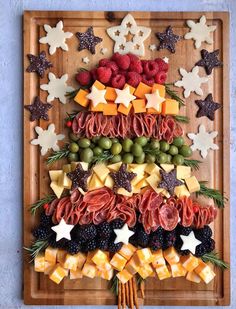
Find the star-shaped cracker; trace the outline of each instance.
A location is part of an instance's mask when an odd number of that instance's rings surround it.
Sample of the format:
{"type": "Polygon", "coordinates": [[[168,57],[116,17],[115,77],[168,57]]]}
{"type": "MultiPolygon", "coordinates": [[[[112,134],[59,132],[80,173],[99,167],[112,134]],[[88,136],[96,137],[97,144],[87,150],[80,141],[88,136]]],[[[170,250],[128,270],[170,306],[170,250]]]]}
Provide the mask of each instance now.
{"type": "Polygon", "coordinates": [[[83,57],[82,60],[83,63],[88,64],[90,61],[88,57],[86,56],[87,57],[83,57]]]}
{"type": "Polygon", "coordinates": [[[213,150],[217,150],[219,149],[218,145],[214,144],[213,140],[218,134],[218,132],[217,131],[207,132],[205,127],[204,125],[200,125],[199,128],[199,133],[196,134],[192,133],[188,133],[187,136],[193,141],[193,145],[191,147],[192,151],[199,150],[202,157],[205,158],[207,157],[208,151],[208,150],[212,149],[213,150]]]}
{"type": "Polygon", "coordinates": [[[149,44],[149,50],[154,51],[158,48],[157,47],[155,44],[151,44],[150,46],[149,44]]]}
{"type": "Polygon", "coordinates": [[[219,53],[219,49],[212,52],[208,52],[207,50],[203,49],[201,51],[201,55],[202,59],[198,61],[195,65],[198,66],[204,67],[208,76],[209,75],[212,73],[213,68],[217,67],[221,67],[223,64],[218,58],[219,53]]]}
{"type": "Polygon", "coordinates": [[[95,54],[95,49],[96,45],[102,42],[102,38],[98,37],[94,35],[93,27],[91,25],[84,33],[80,32],[78,32],[77,31],[76,36],[79,40],[80,44],[78,50],[80,51],[85,49],[89,50],[92,54],[95,54]]]}
{"type": "Polygon", "coordinates": [[[117,172],[110,172],[110,176],[111,176],[114,182],[114,189],[116,189],[123,188],[129,192],[131,192],[132,191],[131,182],[133,178],[137,176],[137,174],[132,172],[128,172],[127,169],[127,164],[122,163],[122,164],[117,172]]]}
{"type": "Polygon", "coordinates": [[[55,126],[53,123],[49,125],[47,129],[43,130],[41,127],[37,126],[35,128],[36,134],[37,132],[38,136],[37,138],[32,140],[31,143],[33,145],[40,145],[41,147],[41,154],[42,156],[46,154],[48,150],[52,148],[54,151],[58,151],[59,149],[57,142],[63,139],[64,139],[65,136],[62,134],[57,135],[55,132],[55,126]]]}
{"type": "Polygon", "coordinates": [[[208,94],[206,98],[203,100],[195,100],[195,102],[199,108],[199,109],[196,116],[199,118],[205,116],[209,118],[209,119],[213,121],[215,118],[215,111],[222,107],[222,105],[218,103],[213,101],[213,97],[212,94],[208,94]]]}
{"type": "Polygon", "coordinates": [[[131,101],[135,99],[136,99],[136,97],[130,93],[130,87],[128,86],[122,90],[118,89],[115,89],[115,91],[117,95],[116,100],[115,98],[115,103],[118,104],[122,104],[127,108],[128,108],[131,101]]]}
{"type": "Polygon", "coordinates": [[[166,189],[172,196],[174,194],[174,190],[176,186],[184,185],[183,184],[183,182],[176,178],[176,169],[171,170],[169,173],[161,169],[160,172],[160,174],[162,178],[158,185],[159,189],[160,188],[166,189]]]}
{"type": "Polygon", "coordinates": [[[58,98],[61,103],[66,104],[66,94],[69,92],[74,91],[74,88],[70,86],[68,86],[66,82],[68,78],[68,74],[64,74],[61,78],[56,78],[56,76],[52,73],[50,72],[48,76],[49,80],[49,82],[48,84],[44,84],[40,86],[41,89],[47,91],[49,94],[47,98],[47,102],[51,102],[52,101],[56,98],[58,98]]]}
{"type": "Polygon", "coordinates": [[[162,33],[160,32],[155,33],[156,37],[159,39],[160,43],[158,47],[157,48],[158,50],[162,49],[166,49],[170,51],[171,53],[175,53],[175,45],[178,41],[182,39],[182,37],[178,35],[174,34],[171,26],[168,26],[165,31],[165,32],[162,33]]]}
{"type": "Polygon", "coordinates": [[[48,114],[47,113],[50,108],[52,108],[52,105],[48,103],[43,103],[38,96],[36,96],[33,103],[30,105],[26,105],[23,107],[30,111],[31,115],[30,116],[30,121],[33,121],[41,119],[45,120],[49,120],[48,114]]]}
{"type": "Polygon", "coordinates": [[[175,84],[175,86],[184,88],[184,96],[185,98],[189,97],[190,93],[193,92],[194,92],[199,95],[203,95],[203,92],[201,88],[201,84],[204,83],[208,82],[208,78],[206,77],[201,77],[198,75],[199,71],[199,69],[196,65],[192,70],[191,72],[187,72],[185,69],[181,68],[179,69],[180,73],[182,76],[182,80],[177,81],[175,84]]]}
{"type": "Polygon", "coordinates": [[[140,56],[144,56],[145,52],[144,42],[151,33],[151,29],[143,26],[138,26],[135,20],[131,14],[127,14],[123,19],[120,25],[108,28],[107,32],[111,39],[115,41],[114,52],[118,52],[121,54],[131,53],[140,56]]]}
{"type": "Polygon", "coordinates": [[[203,15],[198,22],[195,23],[193,20],[189,20],[188,19],[187,24],[190,29],[190,32],[186,33],[184,37],[186,39],[193,39],[195,42],[195,48],[199,48],[200,47],[202,42],[207,42],[205,43],[212,44],[213,42],[213,40],[211,36],[210,37],[210,33],[216,30],[216,26],[210,26],[206,25],[206,17],[203,15]]]}
{"type": "Polygon", "coordinates": [[[68,178],[71,179],[72,183],[71,191],[77,188],[81,188],[84,192],[87,192],[88,190],[88,186],[87,182],[88,178],[91,174],[92,173],[91,170],[85,171],[80,163],[78,163],[75,170],[69,173],[67,173],[68,178]]]}
{"type": "Polygon", "coordinates": [[[49,47],[49,52],[51,55],[55,53],[57,48],[60,48],[66,51],[68,51],[68,46],[66,43],[66,39],[71,38],[73,35],[73,33],[69,32],[64,32],[63,29],[63,22],[61,21],[59,21],[56,26],[57,27],[52,27],[49,25],[45,24],[44,27],[44,28],[47,33],[45,37],[40,38],[39,42],[43,44],[47,44],[51,47],[49,47]]]}
{"type": "Polygon", "coordinates": [[[100,103],[107,104],[107,102],[105,98],[106,90],[103,90],[97,89],[93,84],[91,92],[87,95],[86,94],[86,98],[87,98],[92,101],[92,105],[95,107],[100,103]]]}
{"type": "Polygon", "coordinates": [[[162,108],[162,104],[165,100],[165,98],[160,96],[160,94],[158,90],[157,90],[151,94],[145,94],[145,96],[147,100],[146,108],[154,108],[157,112],[161,112],[162,108]]]}
{"type": "Polygon", "coordinates": [[[46,55],[45,51],[41,51],[43,52],[40,52],[39,56],[31,55],[33,54],[28,54],[27,56],[30,62],[30,65],[27,67],[26,71],[30,73],[32,72],[36,72],[42,79],[44,76],[45,70],[47,70],[49,68],[53,67],[52,63],[46,59],[46,55]]]}

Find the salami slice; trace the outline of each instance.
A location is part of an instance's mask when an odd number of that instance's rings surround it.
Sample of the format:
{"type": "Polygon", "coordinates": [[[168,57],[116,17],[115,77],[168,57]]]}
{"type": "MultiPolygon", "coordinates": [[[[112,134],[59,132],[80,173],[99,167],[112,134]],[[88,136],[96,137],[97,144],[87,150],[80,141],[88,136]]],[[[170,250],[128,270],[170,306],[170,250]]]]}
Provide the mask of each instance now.
{"type": "Polygon", "coordinates": [[[159,210],[159,221],[162,228],[168,231],[174,230],[176,226],[177,226],[179,218],[179,213],[175,206],[166,204],[163,204],[159,210]]]}

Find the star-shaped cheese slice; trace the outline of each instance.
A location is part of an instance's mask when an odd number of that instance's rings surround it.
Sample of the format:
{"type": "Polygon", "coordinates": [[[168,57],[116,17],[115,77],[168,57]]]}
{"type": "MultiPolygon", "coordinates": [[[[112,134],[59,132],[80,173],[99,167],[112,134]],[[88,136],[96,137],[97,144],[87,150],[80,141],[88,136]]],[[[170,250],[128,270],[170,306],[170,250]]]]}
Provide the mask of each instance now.
{"type": "Polygon", "coordinates": [[[201,244],[201,240],[200,242],[199,240],[195,238],[195,235],[193,231],[191,231],[191,232],[188,236],[180,235],[181,240],[182,238],[183,244],[181,248],[181,250],[188,250],[193,254],[195,254],[196,248],[197,246],[201,244]]]}
{"type": "Polygon", "coordinates": [[[129,107],[129,103],[136,98],[135,96],[130,93],[130,87],[128,86],[122,90],[118,89],[115,89],[117,96],[115,100],[115,103],[118,104],[122,104],[127,108],[129,107]]]}
{"type": "Polygon", "coordinates": [[[51,227],[51,228],[56,234],[56,241],[58,241],[62,239],[63,238],[70,240],[71,240],[71,236],[70,233],[71,231],[74,227],[74,225],[72,225],[66,224],[65,220],[62,218],[59,224],[55,226],[51,227]]]}
{"type": "Polygon", "coordinates": [[[154,108],[157,112],[161,112],[162,108],[162,104],[165,100],[165,98],[160,96],[159,90],[156,90],[154,93],[150,94],[145,94],[145,96],[147,100],[146,108],[154,108]]]}
{"type": "Polygon", "coordinates": [[[83,57],[82,60],[83,63],[88,64],[90,61],[88,57],[86,56],[87,57],[83,57]]]}
{"type": "Polygon", "coordinates": [[[129,243],[129,239],[134,233],[133,231],[129,230],[128,225],[125,223],[123,227],[120,229],[114,229],[114,232],[116,235],[117,236],[114,242],[116,244],[120,242],[125,243],[123,244],[127,244],[129,243]]]}
{"type": "Polygon", "coordinates": [[[106,90],[101,90],[97,89],[93,84],[92,89],[92,90],[86,97],[90,100],[91,100],[94,107],[95,107],[100,103],[108,104],[107,103],[107,102],[105,98],[106,90]]]}

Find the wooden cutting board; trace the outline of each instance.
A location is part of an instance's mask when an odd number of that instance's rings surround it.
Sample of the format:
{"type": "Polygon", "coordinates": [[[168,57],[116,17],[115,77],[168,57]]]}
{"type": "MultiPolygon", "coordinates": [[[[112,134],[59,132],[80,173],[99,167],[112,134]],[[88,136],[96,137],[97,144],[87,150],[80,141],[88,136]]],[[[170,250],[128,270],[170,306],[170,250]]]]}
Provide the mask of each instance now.
{"type": "MultiPolygon", "coordinates": [[[[229,18],[228,13],[222,12],[170,12],[131,12],[138,24],[152,28],[152,34],[145,42],[146,53],[145,58],[149,59],[157,57],[169,57],[170,69],[168,75],[168,83],[180,79],[178,69],[182,67],[189,71],[200,58],[200,49],[194,49],[192,40],[183,40],[178,42],[175,55],[165,50],[152,52],[147,48],[151,44],[158,43],[154,33],[158,31],[162,31],[170,24],[177,34],[184,35],[189,29],[186,25],[186,20],[191,19],[198,20],[204,13],[208,23],[216,25],[217,29],[214,33],[214,45],[208,45],[204,43],[201,47],[211,51],[220,48],[220,58],[224,63],[223,69],[215,69],[208,84],[203,84],[204,97],[211,91],[216,102],[222,102],[224,108],[216,114],[216,120],[212,122],[203,118],[199,119],[195,117],[197,109],[193,101],[199,97],[193,94],[186,100],[186,108],[181,109],[181,114],[186,115],[191,119],[190,124],[184,126],[185,132],[197,132],[198,124],[203,123],[208,130],[215,130],[219,132],[216,142],[220,149],[216,151],[211,151],[200,168],[199,172],[195,173],[199,180],[209,180],[209,186],[219,189],[229,197],[229,168],[230,164],[229,151],[230,140],[229,135],[230,128],[229,91],[228,83],[229,49],[229,18]]],[[[30,104],[37,94],[45,102],[47,94],[39,89],[39,85],[48,82],[47,75],[41,80],[34,74],[30,74],[25,71],[29,64],[26,55],[29,53],[36,54],[45,49],[47,56],[54,65],[51,71],[59,76],[68,72],[69,76],[68,84],[77,87],[73,77],[80,67],[92,68],[103,56],[100,52],[101,47],[109,48],[105,57],[110,57],[113,47],[113,42],[106,34],[106,29],[111,26],[119,24],[127,12],[114,12],[114,18],[112,22],[107,21],[107,12],[26,11],[24,15],[24,100],[23,104],[30,104]],[[65,30],[73,33],[82,32],[92,25],[96,35],[103,38],[103,43],[97,46],[96,55],[89,55],[90,62],[87,66],[82,63],[82,57],[87,55],[86,51],[78,52],[78,39],[74,36],[68,40],[69,52],[58,51],[52,56],[48,56],[48,46],[39,44],[38,39],[45,34],[43,27],[44,23],[54,26],[59,20],[63,21],[65,30]]],[[[33,268],[25,257],[24,262],[24,304],[34,304],[109,305],[116,304],[116,297],[109,291],[107,282],[101,279],[64,280],[59,286],[55,284],[42,274],[34,272],[33,268]]],[[[155,278],[148,279],[145,284],[146,290],[145,305],[229,305],[230,299],[230,272],[216,269],[216,279],[210,284],[194,284],[182,278],[170,279],[160,281],[155,278]]],[[[30,141],[35,137],[34,128],[36,124],[46,129],[48,123],[41,120],[38,124],[30,122],[28,112],[24,110],[24,196],[23,200],[24,220],[23,226],[24,232],[24,245],[29,246],[32,239],[31,230],[38,222],[38,218],[30,215],[29,205],[41,198],[50,191],[49,186],[48,169],[38,147],[30,145],[30,141]]],[[[223,211],[219,210],[217,219],[212,225],[217,250],[222,258],[229,262],[229,230],[230,212],[228,203],[223,211]]],[[[50,122],[55,123],[57,132],[65,133],[64,120],[66,113],[76,109],[74,102],[64,105],[55,100],[49,114],[50,122]]],[[[61,167],[64,162],[60,161],[49,168],[54,169],[61,167]]],[[[200,67],[200,75],[205,75],[204,69],[200,67]]],[[[194,158],[201,159],[196,151],[194,158]]],[[[182,89],[178,89],[180,94],[182,89]]]]}

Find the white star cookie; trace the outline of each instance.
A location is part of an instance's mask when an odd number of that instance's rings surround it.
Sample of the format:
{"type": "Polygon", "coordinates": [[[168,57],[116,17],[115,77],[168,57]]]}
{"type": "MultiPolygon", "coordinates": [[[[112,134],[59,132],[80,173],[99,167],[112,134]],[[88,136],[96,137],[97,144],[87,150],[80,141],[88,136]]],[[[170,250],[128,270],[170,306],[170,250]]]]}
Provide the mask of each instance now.
{"type": "Polygon", "coordinates": [[[100,52],[103,56],[104,55],[108,52],[108,49],[106,48],[101,48],[100,52]]]}
{"type": "Polygon", "coordinates": [[[127,109],[131,101],[135,99],[136,97],[130,93],[130,87],[128,86],[122,90],[118,89],[115,89],[117,96],[115,100],[115,103],[118,104],[123,104],[127,109]]]}
{"type": "Polygon", "coordinates": [[[218,132],[217,131],[207,132],[205,127],[204,125],[200,125],[199,128],[199,133],[196,134],[192,133],[188,133],[187,136],[193,141],[193,145],[191,147],[192,151],[199,150],[202,157],[205,158],[207,157],[208,151],[208,150],[212,149],[213,150],[217,150],[219,149],[218,145],[214,144],[213,140],[218,134],[218,132]]]}
{"type": "Polygon", "coordinates": [[[115,26],[107,29],[107,32],[111,39],[115,41],[114,52],[118,52],[121,54],[131,53],[142,57],[145,53],[144,42],[151,33],[151,29],[146,27],[140,26],[137,25],[135,20],[131,14],[127,14],[124,18],[119,26],[115,26]]]}
{"type": "Polygon", "coordinates": [[[84,57],[83,59],[82,57],[82,62],[86,64],[88,64],[90,61],[88,57],[84,57]]]}
{"type": "Polygon", "coordinates": [[[158,48],[157,47],[155,44],[151,44],[150,46],[149,44],[149,50],[154,51],[158,48]]]}
{"type": "Polygon", "coordinates": [[[87,98],[92,101],[93,106],[95,107],[100,103],[107,104],[107,102],[105,98],[106,90],[104,89],[105,90],[100,90],[98,89],[94,86],[92,86],[92,90],[87,96],[86,94],[86,98],[87,98]]]}
{"type": "Polygon", "coordinates": [[[169,63],[169,58],[168,57],[164,57],[163,60],[164,62],[169,63]]]}
{"type": "Polygon", "coordinates": [[[55,132],[55,126],[53,123],[49,125],[47,129],[43,130],[41,127],[37,126],[36,125],[35,130],[38,135],[38,137],[37,138],[32,140],[31,143],[33,145],[37,145],[41,146],[41,154],[42,156],[46,154],[48,150],[52,148],[54,151],[58,151],[59,149],[59,145],[58,147],[57,142],[64,139],[66,137],[62,134],[57,135],[55,132]]]}
{"type": "Polygon", "coordinates": [[[203,95],[203,92],[201,88],[201,84],[204,83],[208,82],[208,78],[206,77],[201,77],[198,75],[199,69],[198,65],[197,67],[196,65],[192,70],[191,72],[187,72],[185,69],[181,68],[179,69],[180,73],[182,76],[182,80],[177,81],[175,84],[175,86],[179,87],[183,87],[185,89],[184,92],[184,96],[185,98],[189,97],[190,93],[193,92],[194,92],[199,95],[203,95]]]}
{"type": "Polygon", "coordinates": [[[207,42],[205,43],[211,44],[213,43],[213,39],[211,38],[210,33],[216,30],[216,26],[207,26],[206,23],[206,18],[204,15],[200,18],[199,22],[195,23],[193,20],[189,20],[188,19],[187,24],[190,29],[191,27],[190,32],[186,33],[184,37],[186,39],[193,39],[195,42],[195,48],[199,48],[200,47],[202,42],[207,42]]]}
{"type": "Polygon", "coordinates": [[[61,48],[66,51],[68,51],[68,46],[65,42],[67,38],[71,38],[73,35],[73,33],[63,31],[63,22],[61,21],[59,21],[56,26],[57,27],[52,27],[49,25],[45,24],[44,27],[45,31],[47,32],[46,36],[39,39],[39,42],[43,44],[47,44],[48,43],[50,47],[49,50],[49,52],[51,55],[55,53],[57,48],[61,48]]]}
{"type": "Polygon", "coordinates": [[[129,230],[128,225],[125,223],[123,227],[120,229],[114,229],[114,232],[116,235],[117,236],[114,242],[116,244],[120,242],[125,243],[123,244],[127,244],[129,243],[129,239],[134,233],[133,231],[129,230]]]}
{"type": "Polygon", "coordinates": [[[61,78],[56,78],[56,76],[52,73],[50,72],[48,76],[49,80],[49,82],[48,84],[44,84],[40,86],[41,89],[47,91],[49,94],[47,98],[47,102],[51,102],[52,101],[56,98],[58,98],[61,103],[66,104],[66,93],[69,92],[76,90],[73,87],[69,86],[68,87],[66,82],[68,78],[68,74],[64,74],[61,78]]]}
{"type": "Polygon", "coordinates": [[[183,244],[180,250],[188,250],[193,254],[195,254],[196,250],[196,247],[201,244],[201,243],[202,242],[195,238],[195,235],[193,231],[191,231],[191,232],[188,236],[182,235],[180,235],[181,240],[182,238],[183,244]]]}
{"type": "Polygon", "coordinates": [[[156,111],[161,113],[162,109],[162,104],[165,100],[165,98],[161,97],[159,92],[157,89],[154,93],[150,94],[145,94],[145,96],[147,100],[146,108],[154,108],[156,111]]]}
{"type": "Polygon", "coordinates": [[[58,241],[62,239],[63,238],[70,240],[71,240],[71,236],[70,233],[71,231],[74,227],[74,225],[72,225],[66,224],[65,220],[62,218],[59,224],[55,226],[51,227],[51,228],[56,234],[56,241],[58,241]]]}

